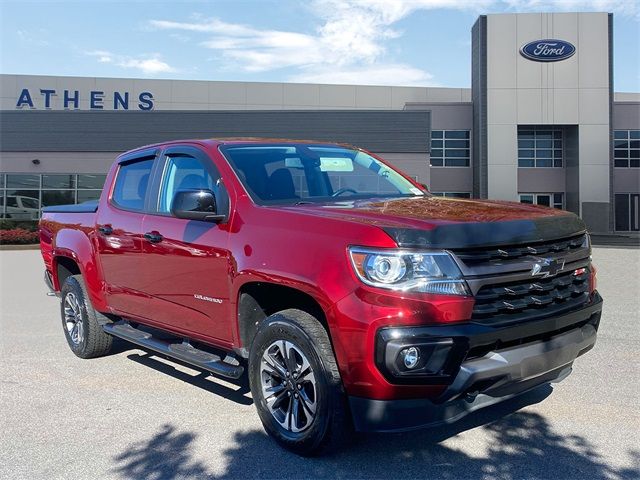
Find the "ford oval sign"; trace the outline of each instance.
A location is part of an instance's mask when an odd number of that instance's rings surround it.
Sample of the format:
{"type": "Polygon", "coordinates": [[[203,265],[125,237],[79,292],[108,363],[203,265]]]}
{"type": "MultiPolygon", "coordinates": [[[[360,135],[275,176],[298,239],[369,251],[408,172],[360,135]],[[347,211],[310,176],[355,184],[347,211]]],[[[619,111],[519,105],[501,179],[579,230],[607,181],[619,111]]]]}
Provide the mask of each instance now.
{"type": "Polygon", "coordinates": [[[530,60],[542,62],[552,62],[564,60],[572,56],[576,50],[575,46],[568,42],[562,40],[552,39],[548,39],[544,40],[538,40],[530,42],[521,47],[520,51],[521,55],[530,60]]]}

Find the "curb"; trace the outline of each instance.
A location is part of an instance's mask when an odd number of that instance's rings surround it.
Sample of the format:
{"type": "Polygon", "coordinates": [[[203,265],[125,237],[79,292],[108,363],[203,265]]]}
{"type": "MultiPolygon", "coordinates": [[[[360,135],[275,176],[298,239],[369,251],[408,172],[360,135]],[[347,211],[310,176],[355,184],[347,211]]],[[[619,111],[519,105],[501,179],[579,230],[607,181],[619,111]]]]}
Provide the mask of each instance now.
{"type": "Polygon", "coordinates": [[[0,247],[0,251],[26,250],[39,250],[41,245],[37,244],[20,244],[16,245],[6,244],[1,244],[0,247]]]}

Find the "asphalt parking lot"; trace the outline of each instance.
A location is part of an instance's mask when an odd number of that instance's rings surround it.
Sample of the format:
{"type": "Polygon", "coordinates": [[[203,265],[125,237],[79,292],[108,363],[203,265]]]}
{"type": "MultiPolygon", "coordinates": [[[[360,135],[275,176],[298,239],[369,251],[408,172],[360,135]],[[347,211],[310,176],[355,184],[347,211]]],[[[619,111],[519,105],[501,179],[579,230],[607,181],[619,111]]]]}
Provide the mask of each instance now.
{"type": "Polygon", "coordinates": [[[302,459],[280,449],[263,432],[245,384],[231,384],[169,362],[121,342],[113,355],[95,360],[80,360],[71,353],[63,337],[57,298],[45,296],[46,288],[42,281],[42,262],[38,251],[0,251],[1,352],[0,375],[0,478],[14,479],[63,478],[111,478],[162,479],[191,477],[230,478],[485,478],[490,479],[535,478],[640,478],[640,361],[640,249],[596,248],[593,255],[599,270],[599,289],[606,302],[597,347],[576,362],[572,375],[562,383],[476,413],[451,426],[406,434],[356,436],[349,448],[331,457],[302,459]]]}

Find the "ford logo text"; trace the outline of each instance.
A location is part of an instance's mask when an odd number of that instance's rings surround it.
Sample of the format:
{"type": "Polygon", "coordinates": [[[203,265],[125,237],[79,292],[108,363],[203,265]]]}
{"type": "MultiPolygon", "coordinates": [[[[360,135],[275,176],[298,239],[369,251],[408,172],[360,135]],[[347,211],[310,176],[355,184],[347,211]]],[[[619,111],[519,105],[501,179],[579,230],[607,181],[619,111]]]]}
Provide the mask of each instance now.
{"type": "Polygon", "coordinates": [[[562,40],[552,39],[548,39],[544,40],[538,40],[530,42],[521,47],[520,52],[522,56],[533,61],[546,62],[553,62],[563,60],[572,56],[576,50],[575,46],[568,42],[562,40]]]}

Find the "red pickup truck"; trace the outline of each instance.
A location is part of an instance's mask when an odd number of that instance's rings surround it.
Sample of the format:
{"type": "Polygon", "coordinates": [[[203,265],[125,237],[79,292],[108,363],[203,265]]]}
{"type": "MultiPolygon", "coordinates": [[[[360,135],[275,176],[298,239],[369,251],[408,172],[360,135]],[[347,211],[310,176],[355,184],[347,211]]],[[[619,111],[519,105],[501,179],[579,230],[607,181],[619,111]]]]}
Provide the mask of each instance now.
{"type": "Polygon", "coordinates": [[[574,360],[594,346],[603,302],[596,289],[589,236],[582,221],[572,213],[533,205],[436,197],[378,157],[350,146],[305,141],[232,139],[178,141],[144,147],[119,156],[111,169],[98,203],[45,208],[40,225],[41,247],[46,269],[45,282],[61,299],[62,326],[71,350],[82,359],[109,354],[114,336],[220,376],[237,379],[247,372],[254,402],[266,431],[281,445],[307,456],[337,445],[351,431],[400,431],[455,421],[470,412],[547,383],[560,381],[570,373],[574,360]]]}

